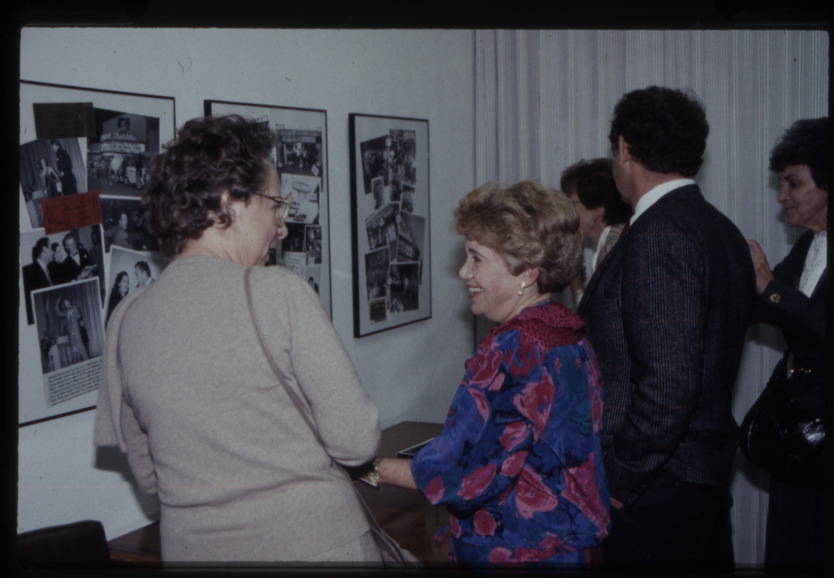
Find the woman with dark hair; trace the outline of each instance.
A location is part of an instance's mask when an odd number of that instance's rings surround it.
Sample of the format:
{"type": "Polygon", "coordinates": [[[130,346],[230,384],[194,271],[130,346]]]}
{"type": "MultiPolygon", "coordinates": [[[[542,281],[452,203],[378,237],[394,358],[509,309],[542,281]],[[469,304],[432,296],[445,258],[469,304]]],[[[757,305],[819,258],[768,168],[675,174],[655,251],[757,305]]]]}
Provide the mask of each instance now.
{"type": "MultiPolygon", "coordinates": [[[[580,229],[584,238],[591,242],[594,248],[592,264],[594,270],[618,240],[626,224],[633,213],[632,208],[621,197],[614,180],[612,159],[598,158],[579,161],[563,171],[560,182],[561,189],[573,202],[580,219],[580,229]]],[[[586,274],[584,268],[571,284],[574,301],[577,305],[584,290],[586,274]]]]}
{"type": "MultiPolygon", "coordinates": [[[[780,189],[777,201],[783,206],[788,226],[806,228],[787,256],[771,270],[766,256],[756,241],[748,240],[756,275],[756,290],[759,295],[754,312],[754,320],[772,325],[782,330],[787,350],[770,377],[772,381],[787,382],[787,387],[795,393],[799,410],[824,416],[826,379],[827,213],[828,193],[828,164],[830,160],[830,125],[827,117],[797,120],[780,138],[771,152],[769,168],[779,175],[780,189]],[[800,390],[807,394],[798,398],[800,390]]],[[[765,562],[768,568],[822,568],[825,549],[824,453],[814,471],[801,471],[793,464],[775,464],[771,469],[765,562]]],[[[775,455],[775,448],[761,448],[762,452],[775,455]]]]}
{"type": "Polygon", "coordinates": [[[497,323],[467,362],[464,377],[453,398],[442,433],[410,460],[381,459],[372,475],[382,483],[420,490],[432,504],[447,506],[451,525],[450,561],[459,565],[584,567],[597,560],[598,548],[609,529],[609,497],[602,464],[601,443],[602,383],[594,352],[582,333],[583,322],[566,307],[551,300],[550,293],[564,288],[582,264],[582,241],[577,214],[568,198],[531,180],[504,189],[489,183],[464,196],[455,211],[454,231],[463,236],[467,257],[458,274],[467,286],[472,312],[497,323]]]}
{"type": "Polygon", "coordinates": [[[106,316],[105,325],[106,326],[114,309],[129,292],[130,286],[129,277],[127,271],[120,271],[116,276],[113,286],[110,291],[106,316]]]}
{"type": "Polygon", "coordinates": [[[96,445],[117,445],[126,453],[140,487],[159,498],[163,562],[379,562],[381,557],[349,475],[338,465],[359,466],[374,458],[380,435],[377,407],[363,389],[356,372],[317,295],[305,280],[282,266],[263,267],[273,246],[288,235],[285,220],[291,200],[281,197],[279,176],[269,159],[274,137],[266,125],[236,116],[197,118],[186,123],[163,153],[153,160],[147,192],[143,196],[151,230],[158,238],[164,254],[174,259],[153,283],[132,291],[115,309],[108,328],[95,430],[96,445]]]}

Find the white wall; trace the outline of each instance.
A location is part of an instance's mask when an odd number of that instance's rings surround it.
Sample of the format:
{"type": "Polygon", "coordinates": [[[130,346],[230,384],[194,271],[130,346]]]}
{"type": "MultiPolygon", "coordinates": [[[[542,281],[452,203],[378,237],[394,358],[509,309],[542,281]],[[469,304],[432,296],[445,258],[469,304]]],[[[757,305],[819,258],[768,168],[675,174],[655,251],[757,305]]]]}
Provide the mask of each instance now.
{"type": "MultiPolygon", "coordinates": [[[[456,274],[461,259],[460,240],[449,231],[452,210],[460,197],[474,187],[474,90],[473,31],[441,30],[301,30],[26,28],[21,33],[20,78],[32,81],[175,97],[177,125],[202,114],[204,99],[321,109],[326,110],[328,127],[333,322],[355,364],[366,388],[379,406],[383,428],[407,420],[442,422],[466,360],[474,348],[472,322],[464,289],[456,274]],[[353,339],[349,166],[348,161],[348,114],[352,112],[429,119],[430,147],[432,293],[432,319],[359,339],[353,339]]],[[[19,437],[18,532],[87,518],[101,519],[110,539],[154,520],[157,504],[135,492],[124,461],[118,452],[96,451],[92,444],[93,412],[89,411],[20,428],[19,437]]]]}

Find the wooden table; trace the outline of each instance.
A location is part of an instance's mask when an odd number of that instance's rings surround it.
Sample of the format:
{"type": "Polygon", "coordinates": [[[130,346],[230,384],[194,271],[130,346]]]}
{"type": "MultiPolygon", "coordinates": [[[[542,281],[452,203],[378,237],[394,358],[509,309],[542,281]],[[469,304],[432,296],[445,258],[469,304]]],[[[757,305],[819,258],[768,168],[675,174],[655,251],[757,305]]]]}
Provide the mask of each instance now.
{"type": "MultiPolygon", "coordinates": [[[[445,507],[432,506],[420,492],[388,486],[384,486],[379,490],[360,484],[360,493],[370,507],[379,525],[404,548],[412,552],[418,559],[427,564],[444,563],[448,562],[449,536],[447,532],[440,543],[435,542],[434,537],[438,530],[449,524],[449,517],[445,507]]],[[[442,424],[431,424],[419,422],[402,422],[383,431],[378,455],[382,457],[394,457],[397,451],[426,440],[439,434],[442,429],[442,424]]]]}
{"type": "MultiPolygon", "coordinates": [[[[449,544],[448,532],[444,534],[442,541],[436,543],[435,535],[440,528],[448,525],[448,515],[445,508],[431,506],[420,492],[385,486],[380,491],[360,484],[360,493],[370,507],[381,527],[393,537],[403,547],[409,550],[423,562],[427,564],[446,563],[449,544]]],[[[147,566],[154,567],[160,565],[160,546],[159,523],[155,522],[109,541],[111,559],[117,566],[147,566]]],[[[420,422],[402,422],[383,431],[378,456],[383,457],[394,457],[397,451],[426,440],[440,433],[443,425],[420,422]]]]}

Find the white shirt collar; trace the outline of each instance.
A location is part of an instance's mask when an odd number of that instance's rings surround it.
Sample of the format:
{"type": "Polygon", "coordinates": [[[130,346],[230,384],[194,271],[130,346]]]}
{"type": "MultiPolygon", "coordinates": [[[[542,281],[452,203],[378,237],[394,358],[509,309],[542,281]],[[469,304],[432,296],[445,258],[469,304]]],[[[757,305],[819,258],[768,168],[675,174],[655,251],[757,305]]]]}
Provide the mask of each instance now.
{"type": "Polygon", "coordinates": [[[827,265],[827,230],[815,234],[806,257],[800,281],[799,288],[801,292],[810,297],[814,290],[827,265]]]}
{"type": "Polygon", "coordinates": [[[601,233],[593,254],[593,258],[592,262],[595,269],[596,268],[601,248],[603,247],[612,229],[612,226],[608,225],[603,230],[601,233]]]}
{"type": "Polygon", "coordinates": [[[681,178],[667,181],[653,188],[643,195],[638,201],[635,207],[634,213],[630,220],[630,224],[634,223],[636,219],[662,197],[673,190],[683,186],[695,184],[695,180],[688,178],[681,178]]]}

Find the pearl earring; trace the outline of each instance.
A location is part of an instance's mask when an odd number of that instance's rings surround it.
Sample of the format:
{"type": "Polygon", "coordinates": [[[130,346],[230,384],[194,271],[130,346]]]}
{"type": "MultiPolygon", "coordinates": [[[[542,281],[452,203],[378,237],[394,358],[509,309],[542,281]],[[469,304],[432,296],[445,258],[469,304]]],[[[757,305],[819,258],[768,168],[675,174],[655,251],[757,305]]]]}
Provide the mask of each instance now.
{"type": "Polygon", "coordinates": [[[519,289],[517,293],[519,296],[523,295],[523,291],[525,287],[525,283],[523,281],[521,284],[521,288],[519,289]]]}

